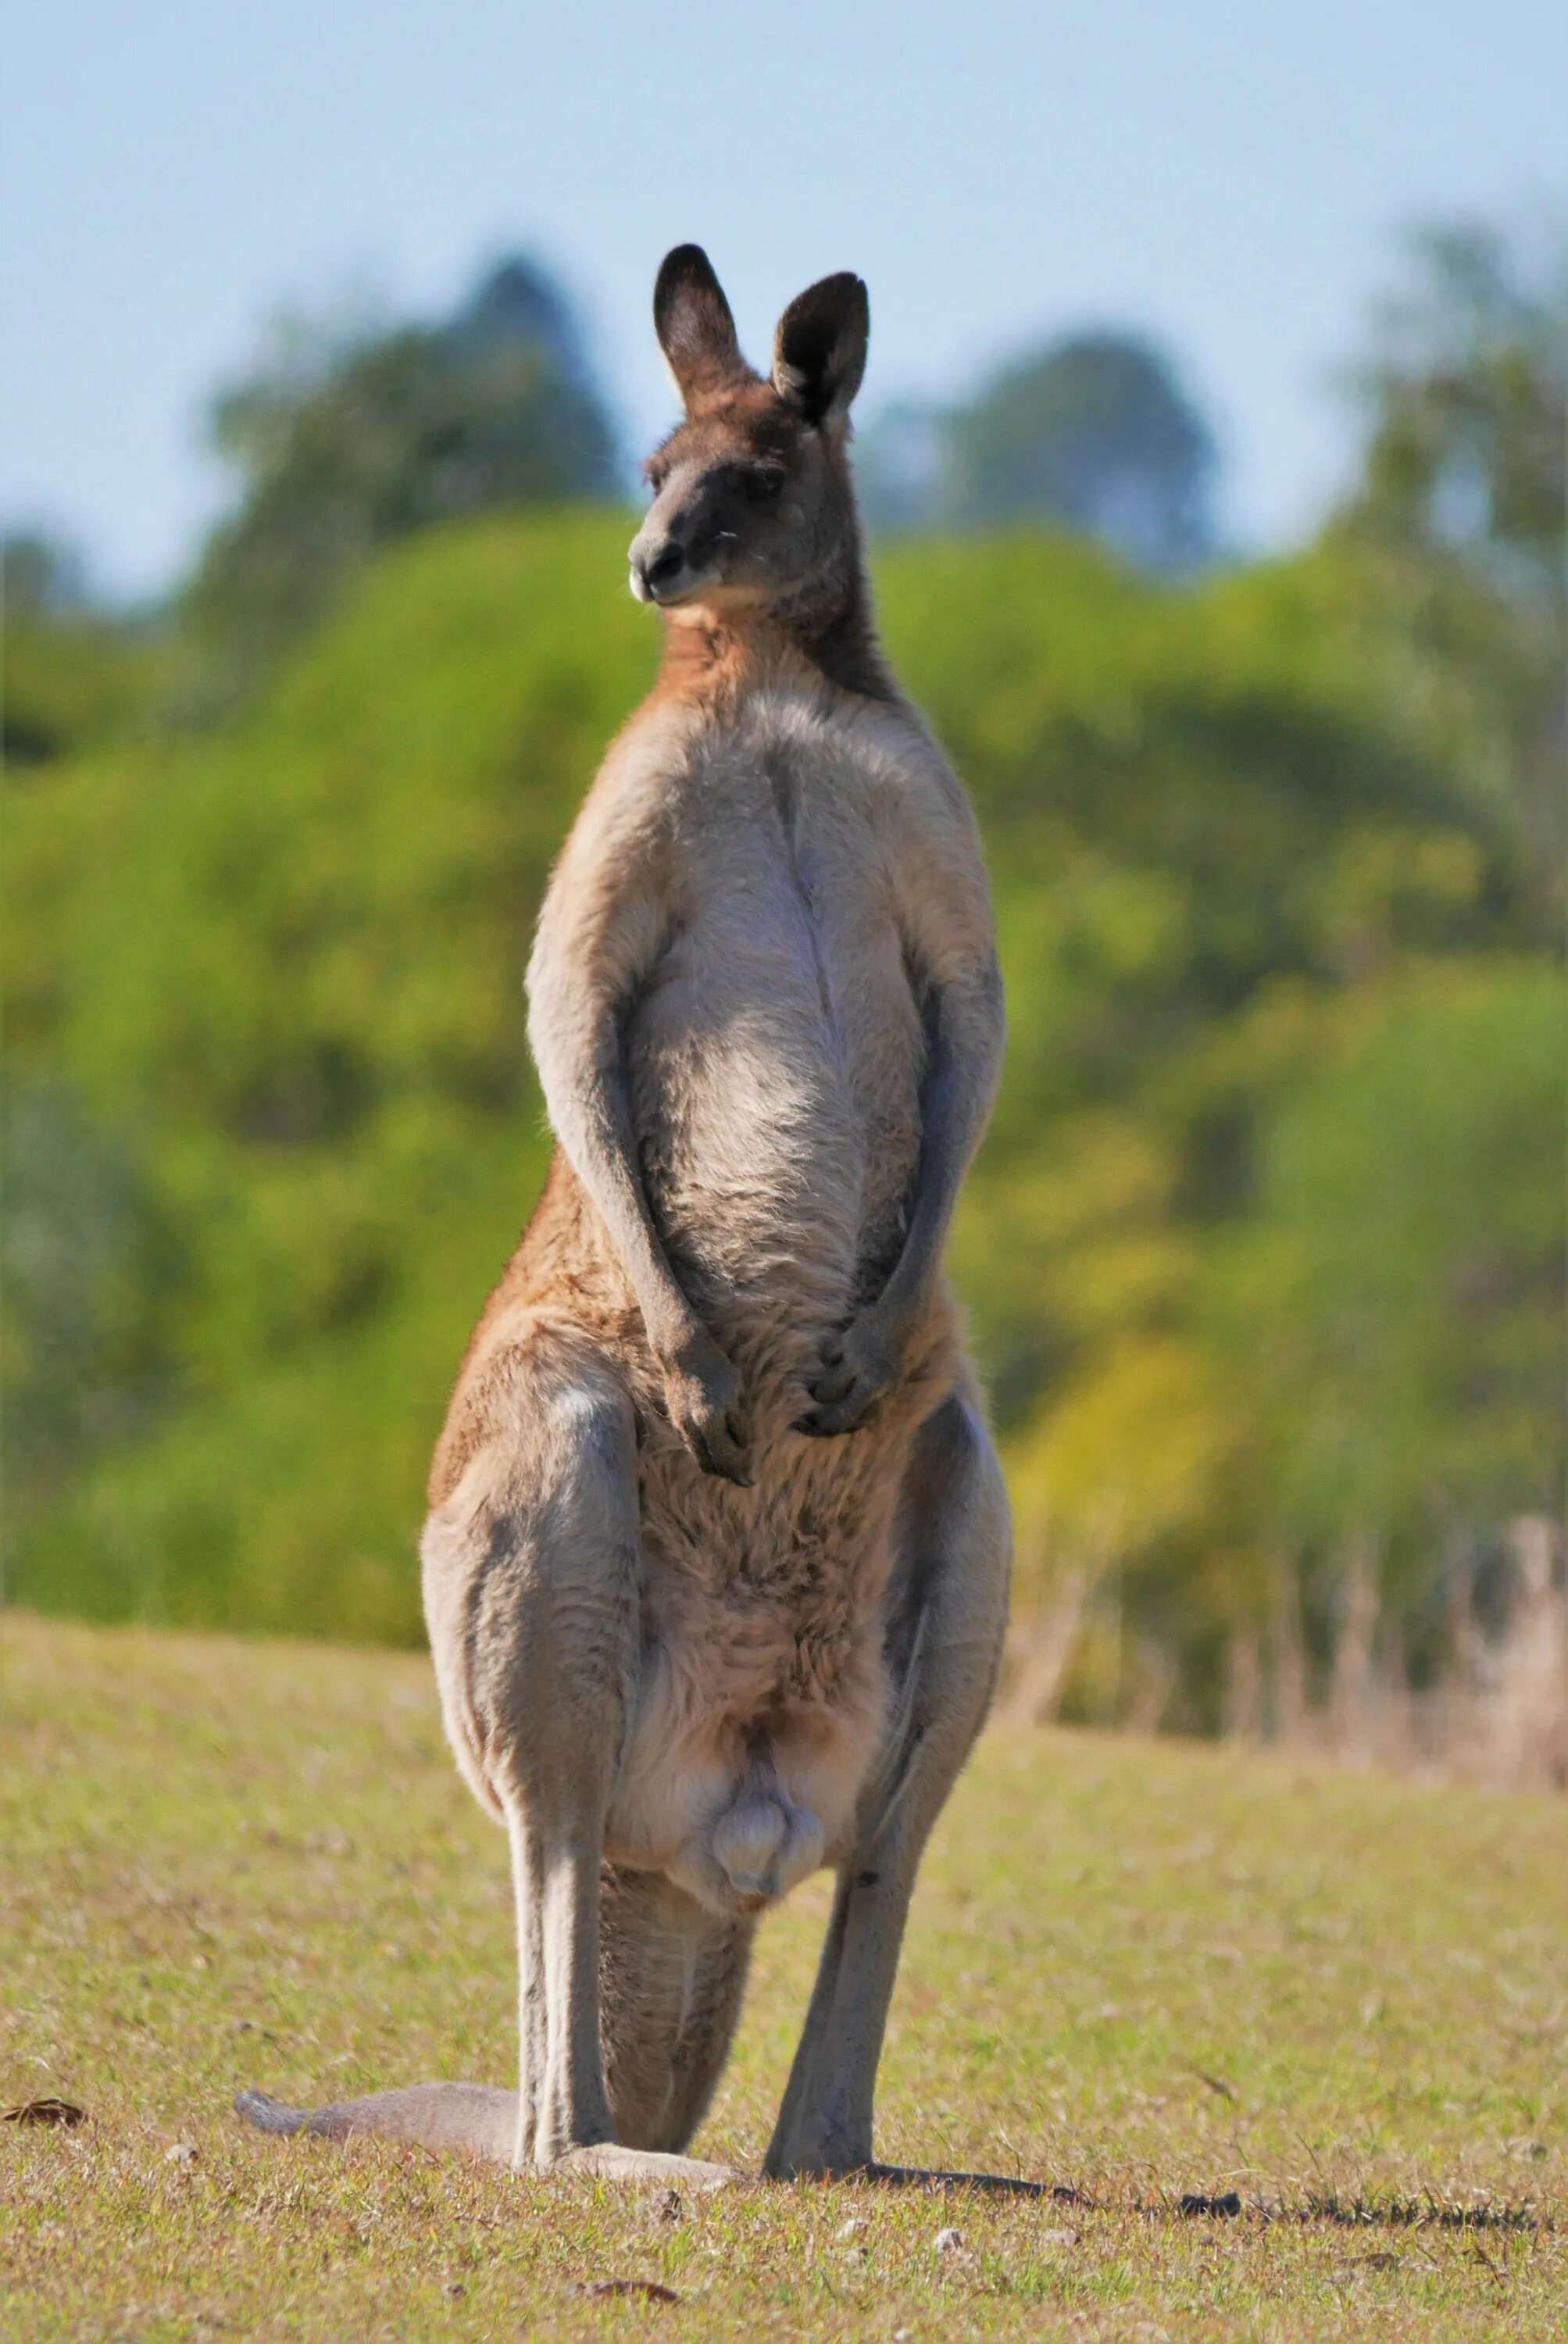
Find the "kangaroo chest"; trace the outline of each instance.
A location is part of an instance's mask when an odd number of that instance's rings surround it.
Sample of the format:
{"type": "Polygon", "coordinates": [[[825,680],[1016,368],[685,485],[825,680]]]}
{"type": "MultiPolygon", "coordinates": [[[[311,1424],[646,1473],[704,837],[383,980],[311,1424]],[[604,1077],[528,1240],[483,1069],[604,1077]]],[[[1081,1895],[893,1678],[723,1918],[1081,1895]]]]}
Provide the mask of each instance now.
{"type": "Polygon", "coordinates": [[[721,1318],[789,1295],[793,1315],[822,1325],[875,1290],[895,1256],[919,1146],[919,1094],[926,1045],[896,913],[896,893],[871,776],[849,743],[799,727],[751,727],[703,743],[693,753],[675,917],[667,945],[635,1006],[628,1035],[634,1117],[648,1197],[664,1241],[721,1318]]]}

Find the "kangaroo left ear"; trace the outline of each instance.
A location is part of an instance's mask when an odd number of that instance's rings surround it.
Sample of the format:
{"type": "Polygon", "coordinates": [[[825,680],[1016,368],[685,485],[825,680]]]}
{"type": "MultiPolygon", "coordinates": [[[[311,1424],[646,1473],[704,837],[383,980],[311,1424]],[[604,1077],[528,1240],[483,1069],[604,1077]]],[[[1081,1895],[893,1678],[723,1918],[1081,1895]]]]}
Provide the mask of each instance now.
{"type": "Polygon", "coordinates": [[[869,302],[865,285],[855,273],[842,272],[822,279],[797,297],[784,311],[774,331],[773,380],[780,395],[800,408],[812,424],[843,419],[860,386],[865,364],[869,330],[869,302]]]}

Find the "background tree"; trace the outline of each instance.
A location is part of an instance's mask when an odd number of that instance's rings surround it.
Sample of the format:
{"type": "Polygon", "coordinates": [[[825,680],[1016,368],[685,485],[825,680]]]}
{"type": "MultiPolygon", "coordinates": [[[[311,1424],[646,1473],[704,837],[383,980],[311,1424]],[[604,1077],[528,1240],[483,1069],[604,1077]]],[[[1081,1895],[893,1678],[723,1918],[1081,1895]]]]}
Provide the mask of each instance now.
{"type": "Polygon", "coordinates": [[[967,404],[942,411],[904,404],[889,409],[866,434],[860,456],[870,517],[878,527],[986,528],[1028,520],[1057,525],[1093,538],[1135,566],[1158,572],[1179,572],[1200,563],[1214,549],[1210,500],[1217,457],[1212,433],[1180,388],[1169,363],[1147,339],[1126,331],[1104,331],[1068,338],[1001,369],[967,404]]]}
{"type": "Polygon", "coordinates": [[[201,692],[219,700],[252,682],[316,619],[349,574],[378,546],[437,522],[501,506],[607,498],[618,488],[616,438],[567,296],[535,261],[513,257],[492,269],[447,321],[347,337],[286,329],[253,373],[217,397],[210,419],[216,448],[242,475],[238,509],[212,532],[187,600],[187,611],[200,653],[201,692]]]}
{"type": "Polygon", "coordinates": [[[958,527],[986,527],[1023,519],[1057,522],[1093,537],[1140,568],[1170,571],[1192,567],[1212,550],[1209,500],[1216,452],[1209,430],[1179,389],[1168,360],[1135,334],[1108,331],[1074,337],[1001,371],[974,402],[949,417],[941,498],[941,517],[958,527]]]}
{"type": "Polygon", "coordinates": [[[1568,399],[1568,236],[1560,226],[1513,239],[1478,223],[1426,228],[1408,239],[1405,280],[1375,311],[1370,355],[1354,378],[1369,422],[1361,475],[1334,532],[1360,552],[1364,583],[1347,616],[1391,667],[1393,681],[1463,758],[1476,795],[1513,832],[1525,856],[1550,873],[1560,903],[1568,833],[1568,793],[1562,788],[1568,715],[1563,683],[1568,586],[1564,552],[1568,399]]]}
{"type": "Polygon", "coordinates": [[[1197,1317],[1211,1344],[1237,1442],[1248,1448],[1254,1537],[1294,1563],[1327,1641],[1354,1571],[1372,1576],[1384,1616],[1419,1679],[1445,1660],[1449,1571],[1498,1559],[1511,1517],[1556,1510],[1566,1462],[1560,1410],[1545,1403],[1565,1366],[1562,1054],[1568,995],[1561,971],[1533,961],[1415,965],[1340,1002],[1322,1019],[1317,1065],[1303,1061],[1259,1130],[1254,1206],[1209,1251],[1197,1317]]]}

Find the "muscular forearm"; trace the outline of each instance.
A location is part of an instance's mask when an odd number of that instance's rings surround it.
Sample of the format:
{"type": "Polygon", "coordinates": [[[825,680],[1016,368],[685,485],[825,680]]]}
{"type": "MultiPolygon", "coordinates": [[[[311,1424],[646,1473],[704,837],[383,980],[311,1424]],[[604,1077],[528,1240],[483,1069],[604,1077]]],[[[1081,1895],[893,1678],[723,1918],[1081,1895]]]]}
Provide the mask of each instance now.
{"type": "Polygon", "coordinates": [[[960,1188],[984,1131],[994,1101],[1002,1055],[1003,1016],[999,977],[992,966],[973,985],[949,986],[938,996],[922,1096],[922,1145],[905,1240],[878,1307],[895,1322],[914,1313],[940,1263],[960,1188]]]}
{"type": "Polygon", "coordinates": [[[545,1083],[551,1118],[568,1157],[597,1210],[638,1302],[652,1350],[663,1362],[675,1358],[700,1325],[670,1263],[652,1217],[638,1163],[625,1067],[618,1055],[606,1057],[575,1079],[545,1083]]]}
{"type": "Polygon", "coordinates": [[[841,1331],[830,1331],[824,1340],[820,1368],[805,1382],[812,1406],[795,1422],[796,1430],[817,1438],[852,1432],[898,1375],[905,1344],[941,1259],[959,1189],[988,1118],[999,1071],[1004,1026],[999,980],[992,965],[967,985],[946,986],[936,997],[922,1100],[922,1143],[905,1239],[896,1263],[879,1298],[841,1331]]]}
{"type": "Polygon", "coordinates": [[[594,1204],[638,1301],[650,1346],[663,1376],[665,1401],[672,1424],[702,1468],[745,1487],[750,1485],[747,1425],[734,1370],[691,1305],[673,1271],[652,1221],[638,1166],[627,1079],[620,1056],[605,1053],[580,1080],[553,1086],[546,1074],[546,1095],[561,1144],[594,1204]]]}
{"type": "Polygon", "coordinates": [[[749,1480],[746,1424],[734,1369],[694,1309],[676,1277],[651,1212],[639,1160],[623,1028],[627,1006],[663,948],[670,918],[669,874],[661,867],[658,830],[633,824],[616,841],[580,821],[554,877],[540,923],[529,971],[529,1032],[551,1123],[635,1297],[661,1379],[670,1422],[703,1469],[744,1485],[749,1480]]]}

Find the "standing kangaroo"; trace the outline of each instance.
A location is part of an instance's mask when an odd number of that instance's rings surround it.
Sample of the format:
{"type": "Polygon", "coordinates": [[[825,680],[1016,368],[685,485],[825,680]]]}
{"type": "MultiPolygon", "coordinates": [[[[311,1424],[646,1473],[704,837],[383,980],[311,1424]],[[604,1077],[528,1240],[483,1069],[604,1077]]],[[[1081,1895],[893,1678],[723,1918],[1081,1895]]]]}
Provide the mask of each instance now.
{"type": "Polygon", "coordinates": [[[1005,1492],[941,1265],[955,1200],[991,1109],[1004,1018],[982,854],[964,793],[875,645],[847,457],[848,413],[866,358],[868,297],[855,275],[827,277],[784,310],[766,381],[744,362],[727,300],[702,249],[671,252],[655,288],[654,321],[686,414],[647,466],[653,502],[631,548],[632,592],[665,613],[664,661],[653,692],[610,750],[551,880],[529,969],[530,1035],[558,1146],[541,1203],[471,1340],[433,1462],[423,1555],[426,1612],[446,1726],[463,1774],[511,1839],[521,1977],[521,2089],[422,2085],[304,2115],[248,2092],[238,2105],[262,2127],[465,2147],[513,2163],[706,2186],[726,2169],[683,2157],[727,2056],[758,1915],[824,1863],[838,1881],[817,1980],[764,2169],[772,2177],[874,2170],[874,2083],[909,1901],[924,1845],[989,1705],[1004,1628],[1010,1538],[1005,1492]]]}

